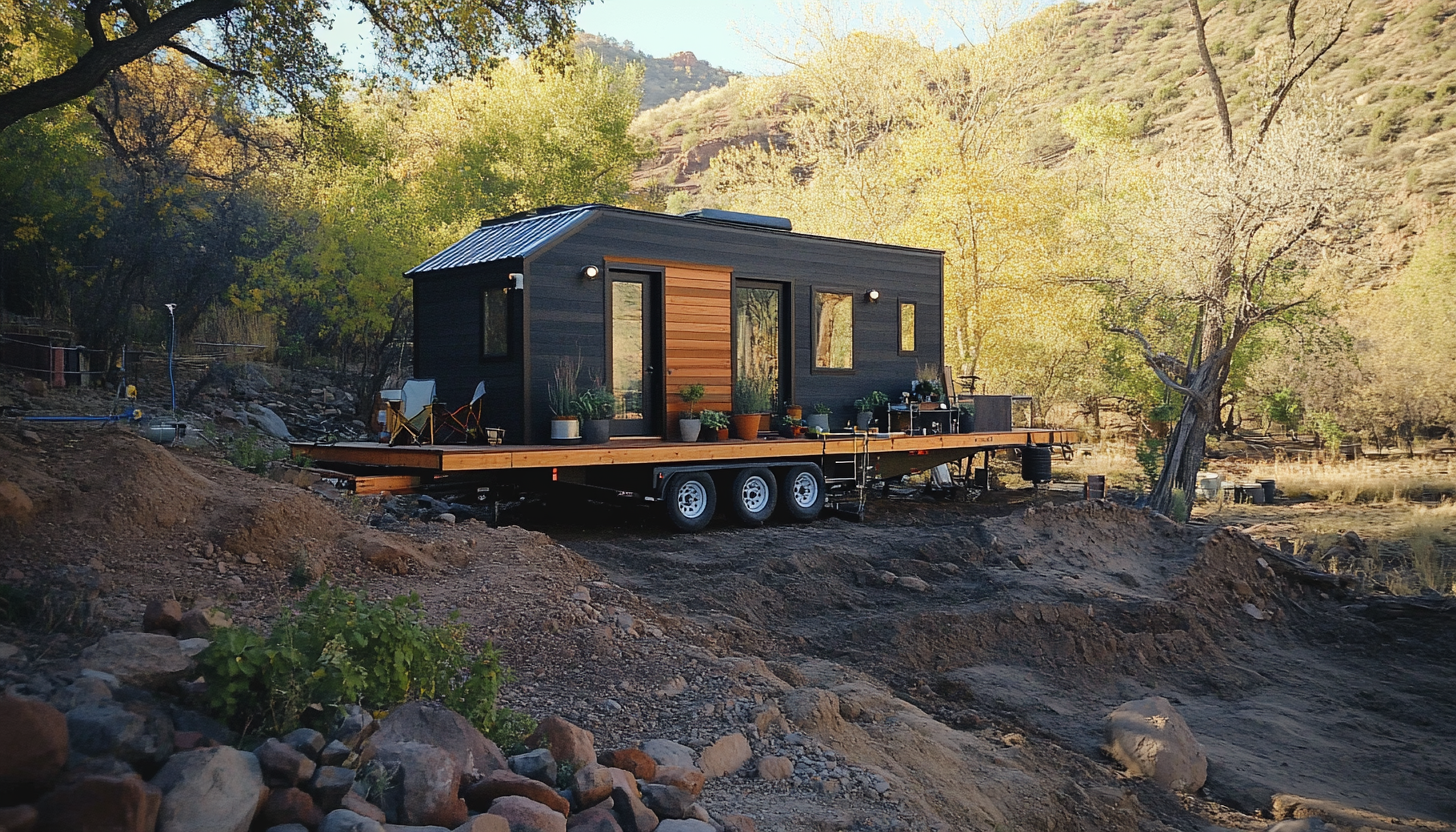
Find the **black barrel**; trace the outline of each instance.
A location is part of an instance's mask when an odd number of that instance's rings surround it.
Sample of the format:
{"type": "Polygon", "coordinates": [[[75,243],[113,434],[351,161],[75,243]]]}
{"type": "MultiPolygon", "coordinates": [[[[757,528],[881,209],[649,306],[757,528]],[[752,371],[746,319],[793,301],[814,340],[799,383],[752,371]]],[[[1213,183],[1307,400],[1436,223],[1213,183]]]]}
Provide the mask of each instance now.
{"type": "Polygon", "coordinates": [[[1028,445],[1021,448],[1022,458],[1021,476],[1025,480],[1034,484],[1050,483],[1052,479],[1051,468],[1052,450],[1050,446],[1042,446],[1028,445]]]}
{"type": "Polygon", "coordinates": [[[1097,500],[1106,498],[1106,475],[1088,475],[1084,491],[1084,498],[1088,500],[1097,500]]]}
{"type": "Polygon", "coordinates": [[[1263,490],[1266,504],[1274,504],[1276,496],[1276,480],[1272,479],[1261,479],[1257,481],[1263,490]]]}

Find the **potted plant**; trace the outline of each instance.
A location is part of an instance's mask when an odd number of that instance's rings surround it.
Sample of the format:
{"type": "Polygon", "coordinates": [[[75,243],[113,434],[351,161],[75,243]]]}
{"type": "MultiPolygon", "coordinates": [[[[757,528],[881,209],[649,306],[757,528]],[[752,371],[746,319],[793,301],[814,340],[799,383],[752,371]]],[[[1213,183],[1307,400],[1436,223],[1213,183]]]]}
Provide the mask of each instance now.
{"type": "Polygon", "coordinates": [[[577,442],[580,438],[580,427],[576,404],[579,392],[578,385],[582,362],[579,357],[563,356],[557,361],[548,385],[548,403],[553,415],[550,436],[552,442],[577,442]]]}
{"type": "Polygon", "coordinates": [[[698,441],[703,422],[694,411],[694,405],[705,396],[705,387],[701,384],[692,384],[682,387],[679,391],[679,395],[687,405],[687,409],[679,421],[680,432],[682,441],[687,442],[693,442],[698,441]]]}
{"type": "Polygon", "coordinates": [[[612,418],[615,412],[615,398],[609,390],[601,386],[596,386],[579,393],[576,402],[577,413],[582,421],[581,434],[584,442],[588,444],[604,444],[610,440],[612,418]]]}
{"type": "Polygon", "coordinates": [[[786,416],[782,421],[779,428],[779,435],[785,438],[795,438],[802,435],[805,428],[805,420],[792,418],[786,416]]]}
{"type": "Polygon", "coordinates": [[[703,441],[718,441],[727,439],[729,420],[727,414],[710,409],[706,409],[700,412],[700,418],[703,430],[702,437],[703,441]]]}
{"type": "Polygon", "coordinates": [[[790,419],[795,420],[803,419],[802,407],[798,405],[785,402],[785,416],[790,419]]]}
{"type": "Polygon", "coordinates": [[[815,403],[813,406],[813,413],[807,417],[806,422],[807,427],[811,429],[815,429],[821,432],[828,432],[830,428],[830,416],[832,409],[829,405],[822,403],[815,403]]]}
{"type": "Polygon", "coordinates": [[[855,401],[856,417],[856,425],[859,430],[868,431],[873,421],[874,413],[876,409],[888,403],[888,397],[882,391],[874,391],[855,401]]]}
{"type": "Polygon", "coordinates": [[[735,382],[733,400],[733,421],[735,434],[741,439],[755,439],[763,425],[764,417],[770,413],[773,399],[773,380],[768,378],[742,377],[735,382]]]}
{"type": "Polygon", "coordinates": [[[918,397],[921,402],[933,402],[938,401],[944,391],[940,376],[940,372],[934,364],[927,363],[918,365],[916,379],[912,384],[912,392],[918,397]]]}

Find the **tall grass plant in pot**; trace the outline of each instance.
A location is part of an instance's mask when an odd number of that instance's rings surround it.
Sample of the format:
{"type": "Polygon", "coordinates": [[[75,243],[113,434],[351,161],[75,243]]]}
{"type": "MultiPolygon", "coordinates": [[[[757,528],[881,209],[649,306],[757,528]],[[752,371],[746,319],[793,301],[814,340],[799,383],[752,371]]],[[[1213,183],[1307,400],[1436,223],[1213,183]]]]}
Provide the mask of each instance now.
{"type": "Polygon", "coordinates": [[[577,404],[579,393],[579,381],[582,363],[580,357],[562,356],[554,365],[552,377],[548,383],[548,403],[553,415],[550,435],[552,442],[575,442],[580,440],[580,425],[577,404]]]}

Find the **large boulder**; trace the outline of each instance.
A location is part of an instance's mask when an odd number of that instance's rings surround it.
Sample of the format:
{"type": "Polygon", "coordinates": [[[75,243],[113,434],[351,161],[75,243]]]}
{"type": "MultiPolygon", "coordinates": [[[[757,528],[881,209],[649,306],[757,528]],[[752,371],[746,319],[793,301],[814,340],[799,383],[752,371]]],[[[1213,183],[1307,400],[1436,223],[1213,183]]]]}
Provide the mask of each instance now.
{"type": "Polygon", "coordinates": [[[384,826],[377,821],[345,809],[338,809],[329,813],[319,827],[317,832],[384,832],[384,826]]]}
{"type": "Polygon", "coordinates": [[[266,784],[271,787],[292,787],[311,779],[315,772],[316,764],[299,750],[276,739],[268,739],[254,751],[263,772],[266,784]]]}
{"type": "Polygon", "coordinates": [[[746,738],[740,733],[734,733],[723,737],[702,751],[698,767],[707,778],[718,777],[734,773],[751,759],[752,751],[746,738]]]}
{"type": "Polygon", "coordinates": [[[798,728],[804,731],[834,734],[844,729],[839,697],[833,692],[817,688],[801,687],[784,696],[782,700],[782,712],[798,728]]]}
{"type": "Polygon", "coordinates": [[[654,739],[646,741],[642,746],[642,750],[660,766],[672,766],[688,768],[695,767],[696,763],[693,750],[686,746],[666,739],[654,739]]]}
{"type": "Polygon", "coordinates": [[[480,814],[474,816],[460,826],[455,828],[452,832],[510,832],[510,826],[507,820],[499,816],[486,814],[480,814]]]}
{"type": "Polygon", "coordinates": [[[623,832],[622,828],[609,806],[601,805],[572,816],[568,821],[567,826],[568,832],[623,832]]]}
{"type": "Polygon", "coordinates": [[[151,783],[164,792],[156,832],[246,832],[267,795],[260,766],[255,755],[227,746],[219,746],[180,753],[172,756],[151,783]]]}
{"type": "Polygon", "coordinates": [[[343,807],[343,801],[346,795],[352,793],[356,778],[356,772],[351,769],[335,766],[319,766],[307,787],[307,789],[325,812],[343,807]]]}
{"type": "Polygon", "coordinates": [[[658,832],[717,832],[713,825],[697,819],[677,819],[663,821],[657,828],[658,832]]]}
{"type": "Polygon", "coordinates": [[[594,746],[594,737],[592,733],[573,724],[558,716],[552,715],[541,721],[536,729],[527,739],[526,744],[531,747],[543,747],[549,749],[557,763],[566,763],[578,768],[598,761],[594,746]]]}
{"type": "Polygon", "coordinates": [[[655,784],[642,785],[642,800],[645,806],[661,819],[681,819],[690,817],[694,799],[693,795],[677,787],[655,784]]]}
{"type": "Polygon", "coordinates": [[[181,622],[183,612],[180,602],[174,599],[155,599],[150,601],[145,609],[143,619],[143,629],[148,632],[158,632],[175,635],[181,622]]]}
{"type": "Polygon", "coordinates": [[[34,514],[34,504],[28,495],[15,483],[8,481],[0,481],[0,528],[11,527],[23,527],[29,524],[34,514]]]}
{"type": "Polygon", "coordinates": [[[1187,793],[1195,792],[1203,786],[1207,773],[1207,758],[1204,750],[1181,716],[1166,698],[1155,696],[1124,703],[1108,716],[1106,726],[1107,753],[1124,766],[1130,775],[1148,778],[1170,790],[1187,793]]]}
{"type": "Polygon", "coordinates": [[[420,701],[404,704],[394,709],[380,722],[373,741],[377,744],[408,742],[423,743],[447,751],[455,762],[457,780],[470,776],[508,768],[506,759],[497,746],[462,716],[437,703],[420,701]]]}
{"type": "Polygon", "coordinates": [[[625,832],[653,832],[658,825],[658,818],[642,801],[634,791],[619,787],[614,788],[612,795],[614,810],[619,824],[625,832]]]}
{"type": "Polygon", "coordinates": [[[149,689],[159,689],[183,679],[192,667],[192,660],[183,653],[176,638],[160,634],[125,632],[110,634],[81,652],[81,667],[109,673],[124,684],[149,689]]]}
{"type": "Polygon", "coordinates": [[[529,798],[558,812],[564,817],[570,814],[570,804],[550,787],[537,780],[507,771],[494,771],[467,787],[464,794],[467,805],[477,811],[487,810],[496,799],[507,796],[520,796],[529,798]]]}
{"type": "Polygon", "coordinates": [[[212,607],[195,607],[182,615],[178,628],[178,637],[182,639],[209,638],[215,629],[226,629],[232,626],[231,616],[223,609],[212,607]]]}
{"type": "Polygon", "coordinates": [[[630,772],[637,778],[650,781],[656,776],[657,762],[645,752],[637,748],[626,748],[602,753],[597,760],[604,766],[622,769],[630,772]]]}
{"type": "Polygon", "coordinates": [[[143,782],[139,776],[131,774],[118,777],[99,775],[68,778],[57,788],[43,797],[37,805],[38,817],[35,832],[74,832],[78,830],[104,830],[108,832],[152,832],[157,826],[159,809],[163,798],[159,789],[143,782]]]}
{"type": "Polygon", "coordinates": [[[557,779],[558,767],[556,762],[549,749],[542,748],[508,758],[509,769],[516,774],[533,779],[554,787],[557,779]]]}
{"type": "Polygon", "coordinates": [[[610,797],[614,783],[609,769],[605,766],[593,763],[574,772],[572,776],[572,790],[579,807],[586,808],[594,805],[610,797]]]}
{"type": "Polygon", "coordinates": [[[392,774],[391,783],[384,796],[384,810],[390,823],[419,826],[438,825],[452,829],[468,820],[467,804],[458,795],[460,779],[456,758],[445,750],[418,742],[387,742],[374,744],[377,751],[376,759],[392,774]]]}
{"type": "Polygon", "coordinates": [[[695,796],[700,795],[705,785],[705,776],[697,767],[669,766],[659,766],[653,782],[659,784],[677,787],[695,796]]]}
{"type": "Polygon", "coordinates": [[[160,709],[136,703],[128,707],[109,699],[73,708],[65,715],[72,748],[81,753],[92,756],[112,756],[130,763],[161,762],[167,759],[174,749],[174,729],[170,718],[160,709]]]}
{"type": "Polygon", "coordinates": [[[262,822],[265,827],[271,827],[297,824],[310,828],[318,827],[324,818],[324,812],[317,807],[310,795],[297,788],[279,788],[271,791],[261,811],[262,822]]]}
{"type": "Polygon", "coordinates": [[[66,717],[54,707],[39,701],[6,695],[0,698],[0,737],[7,738],[5,752],[0,755],[0,802],[10,802],[10,797],[20,798],[52,786],[66,763],[69,745],[69,736],[66,717]]]}
{"type": "Polygon", "coordinates": [[[487,814],[504,818],[508,822],[510,832],[566,832],[567,824],[565,816],[542,804],[522,796],[504,796],[495,801],[487,814]]]}

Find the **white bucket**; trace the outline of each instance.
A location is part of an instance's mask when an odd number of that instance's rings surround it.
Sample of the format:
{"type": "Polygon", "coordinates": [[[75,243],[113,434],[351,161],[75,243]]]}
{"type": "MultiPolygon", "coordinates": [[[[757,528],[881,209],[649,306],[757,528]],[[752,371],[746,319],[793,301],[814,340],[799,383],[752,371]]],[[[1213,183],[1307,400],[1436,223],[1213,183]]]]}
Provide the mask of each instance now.
{"type": "Polygon", "coordinates": [[[580,438],[580,422],[576,419],[566,419],[552,418],[551,423],[551,440],[574,440],[580,438]]]}
{"type": "Polygon", "coordinates": [[[1198,498],[1205,500],[1216,500],[1221,492],[1223,478],[1221,474],[1209,472],[1199,472],[1196,489],[1198,498]]]}

